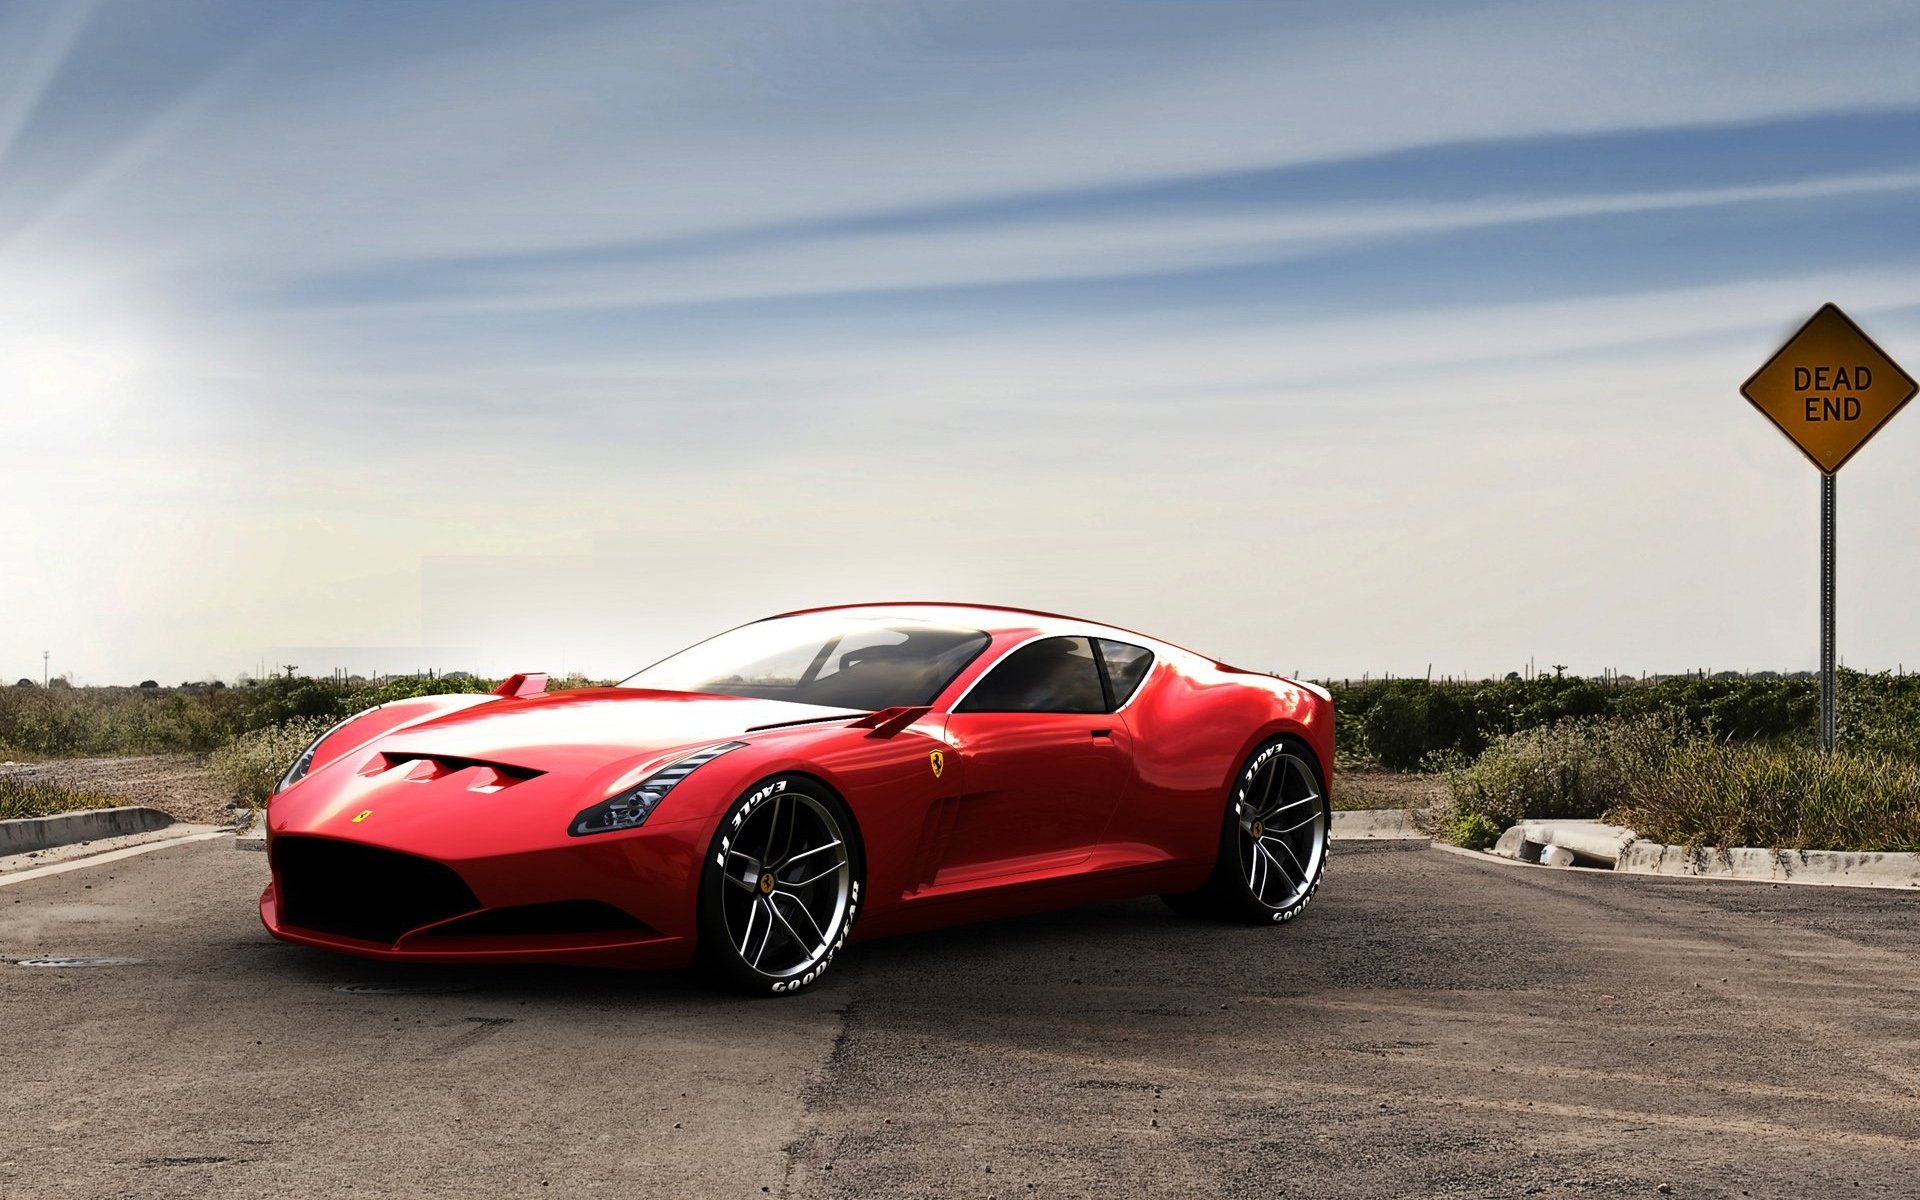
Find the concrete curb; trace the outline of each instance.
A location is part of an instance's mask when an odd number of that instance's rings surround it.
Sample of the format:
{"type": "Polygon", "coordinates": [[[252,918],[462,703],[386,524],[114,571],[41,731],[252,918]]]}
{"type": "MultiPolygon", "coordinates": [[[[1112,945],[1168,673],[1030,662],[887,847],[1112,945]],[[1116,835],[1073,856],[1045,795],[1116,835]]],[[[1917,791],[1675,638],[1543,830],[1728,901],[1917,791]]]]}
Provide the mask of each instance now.
{"type": "Polygon", "coordinates": [[[255,810],[246,826],[236,835],[235,848],[241,850],[262,851],[266,849],[265,809],[255,810]]]}
{"type": "Polygon", "coordinates": [[[1636,842],[1624,848],[1615,870],[1622,873],[1765,882],[1904,889],[1920,888],[1920,854],[1895,852],[1862,852],[1744,848],[1716,849],[1636,842]]]}
{"type": "Polygon", "coordinates": [[[162,829],[173,824],[173,817],[156,809],[136,806],[124,806],[72,812],[43,817],[0,820],[0,855],[8,855],[162,829]]]}
{"type": "Polygon", "coordinates": [[[1692,847],[1644,842],[1631,829],[1590,821],[1527,822],[1510,828],[1492,849],[1483,852],[1436,844],[1434,848],[1507,867],[1541,865],[1620,875],[1647,875],[1722,881],[1920,890],[1920,853],[1692,847]]]}
{"type": "Polygon", "coordinates": [[[196,842],[232,836],[232,829],[225,827],[176,823],[165,830],[125,835],[103,841],[74,844],[0,858],[0,888],[67,872],[79,870],[196,842]]]}
{"type": "Polygon", "coordinates": [[[1334,810],[1329,840],[1428,840],[1428,835],[1420,831],[1414,824],[1410,813],[1404,809],[1370,809],[1366,810],[1334,810]]]}

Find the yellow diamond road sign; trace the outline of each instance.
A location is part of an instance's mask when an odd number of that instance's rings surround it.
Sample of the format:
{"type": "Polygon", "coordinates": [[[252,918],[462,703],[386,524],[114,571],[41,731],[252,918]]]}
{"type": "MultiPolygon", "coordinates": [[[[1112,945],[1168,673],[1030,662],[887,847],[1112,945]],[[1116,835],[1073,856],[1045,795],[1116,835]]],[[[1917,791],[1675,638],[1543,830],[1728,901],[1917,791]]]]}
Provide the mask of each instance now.
{"type": "Polygon", "coordinates": [[[1916,394],[1917,384],[1836,306],[1825,304],[1740,390],[1749,401],[1771,419],[1825,475],[1833,475],[1916,394]]]}

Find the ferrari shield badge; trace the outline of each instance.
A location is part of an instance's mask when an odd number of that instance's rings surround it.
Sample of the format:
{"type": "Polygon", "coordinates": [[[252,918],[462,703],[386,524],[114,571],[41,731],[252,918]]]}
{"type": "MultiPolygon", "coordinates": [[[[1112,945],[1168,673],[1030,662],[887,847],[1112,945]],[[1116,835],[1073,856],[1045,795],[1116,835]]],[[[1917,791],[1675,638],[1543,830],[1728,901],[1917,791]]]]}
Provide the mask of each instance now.
{"type": "Polygon", "coordinates": [[[930,751],[929,758],[931,770],[935,778],[941,777],[944,770],[944,753],[939,750],[930,751]]]}
{"type": "Polygon", "coordinates": [[[351,819],[352,823],[359,823],[363,822],[372,815],[372,810],[363,810],[356,815],[351,819]]]}

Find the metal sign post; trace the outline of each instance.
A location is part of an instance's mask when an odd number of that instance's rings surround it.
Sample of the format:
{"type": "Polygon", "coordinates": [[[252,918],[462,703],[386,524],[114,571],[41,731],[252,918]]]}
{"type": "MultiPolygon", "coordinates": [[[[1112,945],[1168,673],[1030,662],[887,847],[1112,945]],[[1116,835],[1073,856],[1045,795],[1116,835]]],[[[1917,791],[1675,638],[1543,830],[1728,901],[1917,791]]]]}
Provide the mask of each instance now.
{"type": "Polygon", "coordinates": [[[1838,470],[1920,390],[1917,384],[1837,307],[1829,302],[1816,312],[1741,388],[1743,395],[1778,427],[1821,472],[1821,694],[1820,731],[1823,750],[1832,751],[1836,726],[1836,491],[1838,470]]]}
{"type": "Polygon", "coordinates": [[[1821,477],[1822,532],[1821,565],[1821,742],[1824,751],[1831,752],[1835,738],[1837,685],[1836,680],[1836,638],[1835,615],[1836,573],[1836,498],[1837,476],[1824,473],[1821,477]]]}

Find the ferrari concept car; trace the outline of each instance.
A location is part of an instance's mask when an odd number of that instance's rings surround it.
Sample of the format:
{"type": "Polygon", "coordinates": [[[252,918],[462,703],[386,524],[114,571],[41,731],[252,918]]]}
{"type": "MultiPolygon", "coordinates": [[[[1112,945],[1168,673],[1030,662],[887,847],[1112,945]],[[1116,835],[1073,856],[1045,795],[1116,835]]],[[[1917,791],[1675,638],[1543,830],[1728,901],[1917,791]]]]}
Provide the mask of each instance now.
{"type": "Polygon", "coordinates": [[[1154,892],[1183,914],[1257,923],[1289,922],[1311,901],[1326,869],[1334,706],[1319,687],[1238,669],[1134,632],[1061,616],[980,605],[903,603],[807,610],[750,623],[693,646],[614,686],[547,692],[544,675],[516,675],[491,694],[439,695],[393,702],[352,717],[322,735],[288,770],[266,809],[271,880],[260,900],[261,919],[276,938],[375,958],[468,963],[525,961],[646,967],[692,966],[719,985],[762,994],[790,993],[817,980],[849,940],[1154,892]]]}

